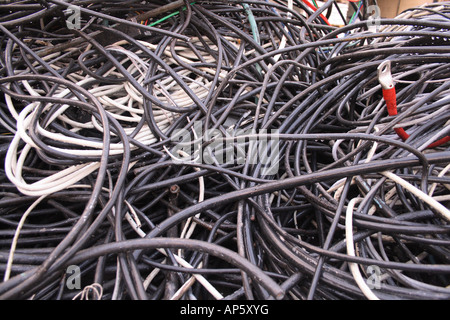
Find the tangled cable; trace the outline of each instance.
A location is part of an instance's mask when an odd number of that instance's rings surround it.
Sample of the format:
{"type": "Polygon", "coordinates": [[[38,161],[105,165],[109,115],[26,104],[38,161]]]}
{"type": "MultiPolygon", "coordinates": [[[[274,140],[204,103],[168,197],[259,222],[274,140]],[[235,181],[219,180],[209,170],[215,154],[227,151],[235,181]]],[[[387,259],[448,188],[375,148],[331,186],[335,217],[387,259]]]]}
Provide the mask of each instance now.
{"type": "Polygon", "coordinates": [[[333,0],[319,6],[308,1],[137,1],[22,1],[0,5],[1,58],[0,81],[0,117],[2,162],[0,212],[0,299],[30,299],[43,300],[96,299],[206,300],[303,299],[449,299],[450,141],[450,4],[438,3],[407,10],[395,19],[367,20],[368,1],[350,2],[355,14],[348,20],[333,0]],[[341,27],[332,26],[328,20],[335,9],[343,19],[341,27]]]}

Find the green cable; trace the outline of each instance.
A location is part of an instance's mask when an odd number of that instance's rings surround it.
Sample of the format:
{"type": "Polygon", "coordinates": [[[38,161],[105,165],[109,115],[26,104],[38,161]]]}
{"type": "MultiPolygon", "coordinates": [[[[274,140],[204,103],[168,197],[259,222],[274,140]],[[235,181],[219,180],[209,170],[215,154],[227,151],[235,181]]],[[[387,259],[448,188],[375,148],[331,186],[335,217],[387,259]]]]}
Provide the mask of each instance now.
{"type": "Polygon", "coordinates": [[[353,22],[353,21],[357,14],[359,14],[360,10],[362,6],[362,2],[363,4],[362,0],[359,3],[357,11],[354,12],[348,24],[354,23],[353,22]]]}
{"type": "MultiPolygon", "coordinates": [[[[150,24],[149,26],[152,27],[165,21],[169,19],[174,16],[178,15],[181,11],[179,10],[178,10],[150,24]]],[[[182,11],[184,11],[187,9],[185,5],[182,9],[182,11]]],[[[196,4],[195,3],[195,2],[190,3],[190,5],[196,4]]]]}
{"type": "MultiPolygon", "coordinates": [[[[250,7],[247,3],[243,3],[242,5],[248,17],[252,32],[253,37],[255,41],[259,46],[260,44],[260,36],[256,20],[250,7]]],[[[256,66],[257,71],[261,74],[262,73],[262,69],[260,65],[258,63],[256,66]]]]}
{"type": "Polygon", "coordinates": [[[245,11],[248,16],[254,40],[259,44],[260,44],[260,37],[256,21],[254,16],[248,4],[245,3],[241,5],[244,7],[245,11]]]}

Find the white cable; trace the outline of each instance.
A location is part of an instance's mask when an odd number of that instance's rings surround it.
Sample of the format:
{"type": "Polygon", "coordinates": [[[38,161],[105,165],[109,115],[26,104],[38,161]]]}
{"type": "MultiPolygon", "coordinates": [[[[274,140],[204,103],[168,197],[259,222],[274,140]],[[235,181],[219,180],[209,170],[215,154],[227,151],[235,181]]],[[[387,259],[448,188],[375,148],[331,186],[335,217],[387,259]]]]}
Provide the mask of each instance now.
{"type": "MultiPolygon", "coordinates": [[[[286,35],[283,35],[279,45],[278,50],[281,50],[285,48],[287,43],[287,39],[286,35]]],[[[288,0],[288,9],[293,10],[293,0],[288,0]]],[[[280,59],[281,55],[282,54],[277,54],[274,58],[275,62],[276,62],[280,59]]],[[[291,12],[288,12],[287,14],[287,18],[290,19],[292,16],[291,12]]],[[[288,28],[286,27],[284,28],[286,32],[289,32],[288,28]]]]}
{"type": "MultiPolygon", "coordinates": [[[[160,271],[160,269],[158,268],[154,268],[149,274],[144,281],[143,284],[144,289],[147,289],[150,284],[153,280],[158,274],[160,271]]],[[[161,263],[165,263],[165,259],[164,261],[161,263]]]]}
{"type": "MultiPolygon", "coordinates": [[[[347,251],[348,256],[356,257],[355,252],[353,238],[353,209],[356,203],[356,202],[360,202],[364,199],[360,198],[352,198],[347,207],[346,213],[345,224],[346,243],[347,251]]],[[[366,297],[370,300],[380,300],[373,292],[369,287],[360,272],[359,267],[357,263],[349,262],[349,267],[354,279],[361,290],[366,297]]]]}
{"type": "MultiPolygon", "coordinates": [[[[210,284],[208,280],[199,274],[193,274],[196,280],[198,280],[205,288],[207,290],[218,300],[223,298],[222,293],[218,292],[216,288],[210,284]]],[[[140,227],[131,217],[128,221],[132,227],[137,233],[142,238],[146,236],[146,233],[140,229],[140,227]]],[[[194,267],[177,254],[173,254],[174,257],[177,263],[186,268],[192,268],[194,267]]],[[[161,249],[156,249],[162,254],[166,255],[166,251],[161,249]]],[[[146,281],[146,285],[149,285],[150,281],[146,281]]],[[[128,207],[131,208],[131,205],[127,204],[128,207]]]]}
{"type": "Polygon", "coordinates": [[[119,295],[120,287],[119,289],[121,276],[120,277],[121,271],[119,257],[117,257],[116,260],[116,274],[115,279],[113,292],[111,298],[112,301],[117,300],[119,295]]]}
{"type": "MultiPolygon", "coordinates": [[[[192,223],[193,217],[189,217],[191,218],[188,218],[181,234],[180,238],[190,238],[190,237],[194,231],[197,224],[193,221],[192,223]],[[189,224],[190,228],[188,229],[189,224]]],[[[204,178],[202,175],[200,178],[199,176],[199,192],[198,203],[203,202],[204,200],[205,189],[204,178]]],[[[189,157],[189,154],[181,150],[178,151],[178,152],[180,156],[185,157],[189,157]]],[[[197,134],[194,129],[192,129],[194,137],[194,139],[198,139],[199,138],[197,134]]],[[[200,213],[199,213],[195,215],[195,219],[200,217],[200,213]]],[[[198,172],[201,168],[195,167],[194,170],[198,172]]],[[[179,253],[181,257],[182,252],[181,248],[179,252],[179,253]]]]}
{"type": "Polygon", "coordinates": [[[5,158],[5,172],[9,180],[24,194],[32,196],[40,196],[56,192],[64,189],[75,183],[96,170],[100,167],[100,163],[96,162],[71,166],[39,181],[37,181],[31,184],[26,183],[22,176],[22,168],[26,157],[31,149],[31,145],[25,145],[25,146],[21,153],[18,161],[16,161],[18,144],[20,140],[19,136],[16,135],[12,141],[5,158]]]}
{"type": "Polygon", "coordinates": [[[17,246],[18,239],[20,234],[20,232],[28,216],[32,211],[46,196],[41,196],[31,204],[31,205],[22,216],[16,229],[10,249],[8,259],[4,276],[4,281],[7,281],[9,279],[12,267],[14,256],[15,251],[17,246]]]}
{"type": "MultiPolygon", "coordinates": [[[[5,99],[9,112],[17,122],[17,130],[5,157],[5,163],[7,178],[25,195],[39,196],[59,191],[71,186],[98,169],[100,163],[88,162],[63,168],[57,173],[28,184],[22,175],[22,169],[30,152],[39,148],[29,136],[28,132],[40,102],[33,102],[29,104],[19,112],[12,98],[5,93],[5,99]],[[25,146],[19,148],[21,141],[25,142],[25,146]]],[[[142,94],[128,81],[117,84],[98,84],[97,80],[81,72],[68,75],[79,87],[85,87],[91,86],[87,89],[104,107],[106,112],[122,124],[126,134],[134,133],[136,125],[140,122],[144,114],[142,94]]],[[[59,152],[82,157],[93,156],[102,156],[104,147],[103,142],[74,137],[53,131],[49,125],[53,122],[58,121],[73,132],[79,132],[83,129],[96,130],[100,133],[104,134],[102,126],[98,119],[92,116],[85,121],[71,119],[65,114],[69,109],[75,107],[64,104],[53,110],[44,127],[39,122],[36,128],[38,134],[52,141],[69,145],[71,148],[57,147],[50,143],[47,147],[59,152]]],[[[166,103],[180,108],[193,105],[193,100],[183,88],[172,77],[166,76],[154,83],[154,92],[155,98],[160,100],[162,104],[166,103]]],[[[139,56],[140,51],[135,52],[125,49],[126,41],[120,41],[106,48],[111,52],[117,52],[126,56],[120,60],[122,63],[131,62],[127,70],[131,74],[138,74],[136,81],[143,85],[150,61],[139,56]]],[[[201,76],[193,79],[190,70],[182,70],[177,73],[199,100],[206,98],[211,89],[211,82],[201,76]]],[[[158,127],[162,132],[166,132],[170,124],[180,115],[154,106],[153,115],[158,127]]],[[[133,138],[144,145],[150,145],[158,141],[146,123],[133,138]]],[[[175,46],[175,54],[186,63],[195,63],[201,60],[189,47],[175,46]]],[[[71,89],[59,86],[54,94],[54,98],[64,98],[77,99],[72,93],[71,89]]],[[[27,81],[21,81],[25,91],[31,96],[40,96],[45,94],[44,90],[35,88],[27,81]]],[[[122,142],[109,144],[110,155],[118,155],[124,152],[122,142]]],[[[168,47],[163,56],[168,65],[176,62],[171,51],[168,47]]],[[[103,76],[124,77],[115,67],[111,67],[103,76]]],[[[204,51],[203,61],[212,63],[216,58],[204,51]]],[[[45,112],[53,108],[54,104],[47,102],[41,112],[45,112]]],[[[57,61],[60,52],[46,57],[47,60],[57,61]]],[[[144,41],[139,41],[153,51],[158,47],[144,41]]],[[[201,68],[205,72],[214,75],[216,70],[209,68],[201,68]]],[[[192,38],[192,44],[204,45],[198,38],[192,38]]],[[[203,41],[211,45],[212,50],[214,45],[207,37],[203,37],[203,41]]],[[[238,40],[229,38],[237,46],[238,40]]],[[[136,150],[136,146],[132,144],[130,150],[136,150]]],[[[158,67],[158,71],[167,72],[158,67]]],[[[59,69],[56,62],[54,68],[59,69]]],[[[225,77],[227,72],[222,70],[225,77]]],[[[23,73],[29,72],[28,68],[23,73]]],[[[85,49],[90,50],[89,46],[85,49]]]]}
{"type": "Polygon", "coordinates": [[[135,232],[141,237],[145,237],[146,234],[141,228],[142,225],[134,209],[129,202],[125,200],[125,203],[129,209],[126,213],[125,216],[126,219],[135,232]]]}
{"type": "MultiPolygon", "coordinates": [[[[193,275],[197,280],[200,283],[204,286],[206,290],[211,293],[214,298],[219,299],[217,300],[223,299],[223,295],[219,292],[218,292],[216,288],[210,284],[208,280],[201,275],[199,274],[193,274],[193,275]]],[[[193,268],[193,266],[189,264],[189,263],[179,256],[175,254],[174,255],[175,259],[177,263],[186,268],[193,268]]]]}
{"type": "Polygon", "coordinates": [[[448,222],[450,221],[450,210],[437,201],[432,197],[428,195],[405,180],[394,174],[385,170],[382,174],[396,183],[400,185],[416,196],[421,200],[426,203],[438,212],[440,216],[448,222]]]}
{"type": "MultiPolygon", "coordinates": [[[[450,164],[448,164],[438,175],[438,177],[443,177],[450,169],[450,164]]],[[[430,186],[428,194],[430,196],[432,196],[434,192],[436,187],[437,187],[438,183],[434,183],[430,186]]]]}
{"type": "Polygon", "coordinates": [[[418,146],[417,150],[422,151],[427,148],[427,147],[438,139],[443,136],[446,136],[450,134],[450,124],[448,121],[447,123],[442,130],[440,130],[432,136],[424,143],[419,147],[418,146]]]}
{"type": "Polygon", "coordinates": [[[179,300],[190,287],[195,283],[196,279],[194,276],[191,276],[173,295],[169,300],[179,300]]]}

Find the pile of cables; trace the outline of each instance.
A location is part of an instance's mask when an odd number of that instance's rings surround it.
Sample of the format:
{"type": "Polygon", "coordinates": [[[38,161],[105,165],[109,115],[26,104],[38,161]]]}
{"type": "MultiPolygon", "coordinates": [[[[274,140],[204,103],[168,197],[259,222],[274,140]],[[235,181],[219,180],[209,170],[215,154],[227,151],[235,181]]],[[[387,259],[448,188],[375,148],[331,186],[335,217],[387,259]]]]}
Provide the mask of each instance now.
{"type": "Polygon", "coordinates": [[[366,0],[348,3],[354,14],[349,20],[333,0],[321,5],[307,1],[164,1],[21,0],[0,5],[0,150],[2,157],[0,180],[0,299],[68,300],[73,299],[133,300],[257,300],[450,299],[450,143],[450,4],[438,3],[407,10],[395,19],[374,19],[366,9],[375,4],[366,0]],[[343,18],[340,27],[328,22],[333,9],[343,18]]]}

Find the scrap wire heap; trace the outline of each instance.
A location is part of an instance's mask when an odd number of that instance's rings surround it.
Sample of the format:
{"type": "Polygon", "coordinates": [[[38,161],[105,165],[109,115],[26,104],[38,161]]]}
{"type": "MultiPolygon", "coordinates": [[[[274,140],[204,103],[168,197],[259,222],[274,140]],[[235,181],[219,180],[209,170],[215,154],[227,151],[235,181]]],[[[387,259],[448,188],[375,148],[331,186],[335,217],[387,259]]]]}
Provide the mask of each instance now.
{"type": "Polygon", "coordinates": [[[270,299],[450,299],[450,210],[449,142],[450,96],[450,4],[438,3],[405,11],[395,19],[369,20],[365,9],[372,1],[350,2],[354,15],[349,19],[340,11],[343,21],[339,28],[329,22],[330,12],[339,8],[334,0],[319,5],[305,1],[145,1],[20,1],[0,5],[1,62],[0,77],[1,182],[0,215],[0,299],[66,300],[71,299],[237,300],[270,299]]]}

